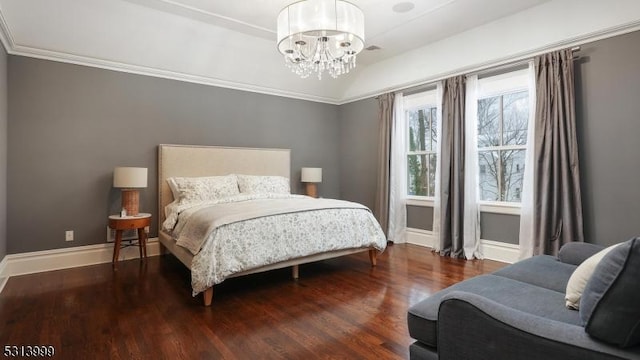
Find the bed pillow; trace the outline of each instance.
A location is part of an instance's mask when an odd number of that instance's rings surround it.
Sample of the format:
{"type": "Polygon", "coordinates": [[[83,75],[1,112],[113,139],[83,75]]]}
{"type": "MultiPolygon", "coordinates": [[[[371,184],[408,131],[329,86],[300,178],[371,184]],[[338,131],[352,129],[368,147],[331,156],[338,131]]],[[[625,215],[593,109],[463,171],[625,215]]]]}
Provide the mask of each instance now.
{"type": "Polygon", "coordinates": [[[239,194],[237,177],[234,175],[227,175],[225,176],[197,177],[175,177],[167,179],[171,187],[174,186],[174,199],[178,200],[180,205],[199,202],[216,200],[227,197],[239,194]]]}
{"type": "Polygon", "coordinates": [[[174,201],[178,201],[180,196],[180,193],[175,182],[174,178],[167,178],[166,180],[170,190],[173,196],[174,201]]]}
{"type": "Polygon", "coordinates": [[[616,244],[602,250],[583,261],[573,272],[566,286],[566,294],[565,299],[567,308],[577,310],[579,309],[580,300],[586,285],[595,270],[596,266],[599,264],[603,257],[607,254],[614,248],[621,244],[616,244]]]}
{"type": "Polygon", "coordinates": [[[607,254],[596,268],[583,293],[580,306],[580,316],[585,326],[585,331],[590,335],[600,340],[623,347],[629,347],[640,344],[640,273],[640,238],[634,238],[616,247],[607,254]]]}
{"type": "Polygon", "coordinates": [[[290,194],[290,182],[288,178],[277,176],[264,176],[242,175],[237,175],[239,188],[241,193],[255,194],[256,193],[267,193],[290,194]]]}

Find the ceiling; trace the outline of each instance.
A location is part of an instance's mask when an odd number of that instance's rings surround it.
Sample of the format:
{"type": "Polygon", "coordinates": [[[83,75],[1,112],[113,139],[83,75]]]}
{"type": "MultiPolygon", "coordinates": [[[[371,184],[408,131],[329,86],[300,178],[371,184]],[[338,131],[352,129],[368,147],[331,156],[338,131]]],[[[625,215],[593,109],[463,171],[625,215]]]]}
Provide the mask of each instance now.
{"type": "MultiPolygon", "coordinates": [[[[294,1],[290,0],[62,0],[51,1],[30,0],[0,0],[0,28],[3,42],[10,53],[130,72],[331,103],[339,103],[342,90],[355,78],[350,74],[337,79],[300,79],[286,68],[276,46],[276,18],[280,10],[294,1]]],[[[358,57],[357,72],[390,59],[400,57],[407,52],[442,40],[551,1],[542,0],[352,0],[365,14],[365,46],[376,45],[380,50],[365,50],[358,57]],[[406,12],[394,12],[394,6],[413,8],[406,12]]]]}
{"type": "MultiPolygon", "coordinates": [[[[381,49],[373,51],[366,51],[359,56],[359,63],[370,64],[394,56],[413,48],[419,47],[514,13],[549,0],[362,0],[349,0],[364,12],[366,24],[365,29],[366,47],[374,45],[381,49]],[[394,12],[394,5],[408,5],[411,10],[404,12],[394,12]]],[[[248,0],[240,1],[218,0],[126,0],[139,5],[210,24],[249,35],[263,38],[274,42],[275,51],[276,27],[276,19],[281,9],[297,0],[248,0]]]]}

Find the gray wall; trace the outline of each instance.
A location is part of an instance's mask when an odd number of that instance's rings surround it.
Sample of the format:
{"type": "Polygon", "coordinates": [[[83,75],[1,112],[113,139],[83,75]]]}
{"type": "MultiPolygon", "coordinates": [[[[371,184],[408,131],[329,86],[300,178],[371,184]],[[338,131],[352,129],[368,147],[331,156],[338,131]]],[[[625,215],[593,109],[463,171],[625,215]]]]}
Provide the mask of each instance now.
{"type": "MultiPolygon", "coordinates": [[[[16,56],[9,56],[8,231],[7,253],[16,253],[100,243],[105,242],[106,217],[119,209],[120,193],[112,188],[112,173],[115,166],[140,166],[149,168],[149,187],[141,192],[141,210],[157,216],[157,145],[163,143],[292,148],[292,183],[294,191],[300,189],[300,168],[304,166],[323,167],[323,181],[319,189],[321,196],[339,197],[340,168],[339,163],[340,131],[337,106],[200,85],[16,56]],[[76,241],[64,242],[64,230],[74,230],[76,241]]],[[[157,227],[154,223],[150,235],[157,235],[157,227]]]]}
{"type": "Polygon", "coordinates": [[[433,230],[433,219],[434,211],[433,207],[421,206],[411,206],[407,205],[407,227],[431,231],[433,230]]]}
{"type": "Polygon", "coordinates": [[[494,213],[482,212],[480,221],[481,231],[481,239],[488,240],[498,241],[513,244],[518,244],[519,238],[520,216],[516,215],[498,214],[494,213]]]}
{"type": "Polygon", "coordinates": [[[376,99],[371,98],[339,106],[340,132],[340,196],[344,199],[361,203],[373,209],[375,202],[378,143],[378,103],[376,99]]]}
{"type": "Polygon", "coordinates": [[[640,191],[638,187],[640,176],[640,159],[638,146],[640,136],[640,31],[583,45],[581,52],[582,59],[576,62],[576,92],[581,179],[585,235],[588,241],[605,245],[616,243],[640,234],[640,191]]]}
{"type": "Polygon", "coordinates": [[[0,261],[5,258],[7,239],[7,151],[8,143],[7,128],[8,122],[7,91],[8,87],[7,80],[7,54],[3,46],[0,44],[0,261]]]}
{"type": "MultiPolygon", "coordinates": [[[[640,234],[640,227],[637,220],[640,216],[640,192],[637,184],[640,177],[640,157],[636,147],[640,138],[640,46],[640,31],[583,45],[580,53],[582,58],[576,62],[576,104],[585,232],[587,242],[605,245],[616,243],[640,234]]],[[[342,197],[372,204],[375,197],[375,166],[377,135],[377,102],[372,98],[340,106],[343,152],[345,161],[341,165],[342,197]],[[354,168],[366,168],[366,171],[350,171],[354,168]],[[364,129],[365,125],[373,128],[364,129]]],[[[482,238],[518,244],[519,216],[487,213],[481,213],[482,238]]],[[[415,206],[408,206],[408,226],[421,229],[432,230],[432,209],[425,210],[415,206]]]]}

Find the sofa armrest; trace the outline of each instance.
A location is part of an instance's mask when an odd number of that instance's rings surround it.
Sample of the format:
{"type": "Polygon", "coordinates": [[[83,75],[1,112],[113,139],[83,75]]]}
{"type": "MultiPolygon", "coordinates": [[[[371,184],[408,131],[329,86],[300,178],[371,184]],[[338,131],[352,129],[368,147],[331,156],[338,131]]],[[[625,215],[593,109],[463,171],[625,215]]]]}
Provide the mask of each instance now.
{"type": "Polygon", "coordinates": [[[558,259],[564,263],[576,265],[580,265],[583,261],[605,248],[602,246],[588,243],[580,242],[574,242],[572,243],[568,243],[561,247],[558,254],[558,259]]]}
{"type": "Polygon", "coordinates": [[[505,360],[518,359],[573,360],[640,359],[640,347],[622,349],[599,342],[589,337],[583,327],[551,320],[513,309],[476,294],[454,290],[443,298],[438,312],[438,342],[437,347],[440,360],[454,360],[458,359],[475,360],[505,360]]]}

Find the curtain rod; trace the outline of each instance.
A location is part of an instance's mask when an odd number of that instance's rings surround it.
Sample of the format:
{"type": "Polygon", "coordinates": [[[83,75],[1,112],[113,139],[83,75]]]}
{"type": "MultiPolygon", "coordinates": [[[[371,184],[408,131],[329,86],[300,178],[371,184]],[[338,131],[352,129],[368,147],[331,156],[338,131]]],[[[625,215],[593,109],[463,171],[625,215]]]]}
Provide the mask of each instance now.
{"type": "MultiPolygon", "coordinates": [[[[477,75],[490,72],[498,71],[527,64],[534,58],[532,57],[529,58],[521,59],[509,62],[503,63],[499,65],[493,66],[488,67],[466,73],[462,73],[452,74],[448,76],[434,79],[424,83],[409,87],[405,88],[398,89],[391,92],[407,92],[414,93],[433,86],[438,82],[452,76],[467,75],[477,75]]],[[[573,60],[579,59],[579,55],[575,55],[575,53],[581,50],[581,46],[575,46],[570,49],[574,54],[573,60]]]]}

